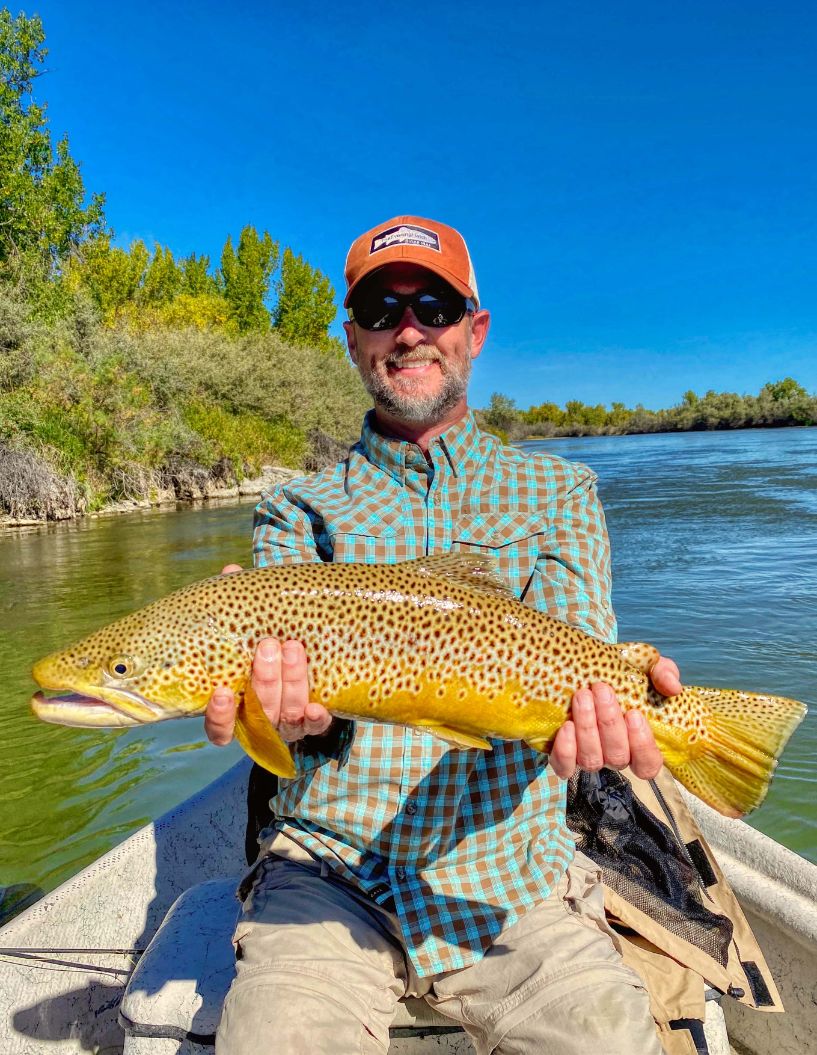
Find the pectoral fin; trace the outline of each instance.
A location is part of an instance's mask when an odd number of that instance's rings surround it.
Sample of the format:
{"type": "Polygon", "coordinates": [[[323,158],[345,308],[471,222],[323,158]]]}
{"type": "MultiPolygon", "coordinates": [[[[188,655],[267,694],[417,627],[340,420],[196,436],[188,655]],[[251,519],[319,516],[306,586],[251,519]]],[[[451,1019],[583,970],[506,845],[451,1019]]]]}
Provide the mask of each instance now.
{"type": "Polygon", "coordinates": [[[244,750],[255,762],[276,775],[289,778],[296,777],[297,771],[290,750],[266,716],[256,693],[248,681],[244,691],[243,701],[239,705],[235,728],[235,735],[244,750]]]}
{"type": "Polygon", "coordinates": [[[544,754],[549,754],[553,745],[553,737],[548,738],[540,738],[526,739],[525,743],[532,748],[537,751],[544,754]]]}
{"type": "Polygon", "coordinates": [[[655,664],[660,657],[659,651],[652,645],[642,642],[621,642],[615,646],[625,661],[645,674],[649,674],[655,664]]]}
{"type": "Polygon", "coordinates": [[[492,750],[492,745],[488,740],[465,731],[428,721],[412,722],[444,740],[462,748],[469,749],[492,750]]]}

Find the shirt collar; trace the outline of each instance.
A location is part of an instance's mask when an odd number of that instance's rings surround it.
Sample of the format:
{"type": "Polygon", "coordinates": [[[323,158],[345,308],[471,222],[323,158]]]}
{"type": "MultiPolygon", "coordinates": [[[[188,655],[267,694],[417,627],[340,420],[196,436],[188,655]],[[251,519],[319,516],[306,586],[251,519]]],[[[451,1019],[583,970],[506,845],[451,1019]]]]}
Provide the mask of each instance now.
{"type": "MultiPolygon", "coordinates": [[[[419,459],[425,459],[419,447],[413,442],[384,436],[376,431],[374,410],[367,413],[364,419],[361,441],[369,460],[400,482],[404,482],[407,469],[417,469],[419,459]]],[[[465,472],[467,464],[474,459],[478,452],[481,433],[470,409],[466,415],[443,433],[432,440],[429,450],[434,464],[439,465],[441,455],[457,477],[465,472]]]]}

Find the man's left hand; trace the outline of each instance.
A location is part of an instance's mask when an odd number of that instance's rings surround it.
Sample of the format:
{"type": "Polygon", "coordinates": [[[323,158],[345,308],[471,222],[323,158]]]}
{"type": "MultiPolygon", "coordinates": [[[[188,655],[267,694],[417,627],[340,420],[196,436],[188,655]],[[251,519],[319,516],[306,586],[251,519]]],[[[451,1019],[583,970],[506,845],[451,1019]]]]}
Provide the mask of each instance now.
{"type": "MultiPolygon", "coordinates": [[[[630,766],[634,774],[643,779],[653,779],[663,766],[663,759],[647,721],[639,711],[634,710],[624,714],[611,687],[605,683],[598,682],[576,692],[573,697],[571,717],[557,732],[550,755],[550,764],[560,778],[569,779],[578,768],[595,772],[606,766],[619,769],[630,766]]],[[[654,686],[663,696],[677,695],[682,689],[678,667],[671,659],[660,657],[649,674],[654,686]]]]}

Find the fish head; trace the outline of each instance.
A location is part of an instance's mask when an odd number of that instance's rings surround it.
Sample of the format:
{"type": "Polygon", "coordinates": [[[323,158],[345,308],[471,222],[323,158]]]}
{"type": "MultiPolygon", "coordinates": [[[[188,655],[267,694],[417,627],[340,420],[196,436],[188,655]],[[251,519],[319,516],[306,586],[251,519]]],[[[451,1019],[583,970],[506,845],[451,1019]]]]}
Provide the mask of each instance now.
{"type": "Polygon", "coordinates": [[[41,690],[31,698],[31,708],[37,717],[47,722],[83,727],[125,727],[203,713],[218,679],[214,680],[213,665],[205,659],[207,644],[195,627],[177,619],[163,622],[136,613],[89,636],[64,650],[47,655],[33,666],[32,675],[41,690]]]}

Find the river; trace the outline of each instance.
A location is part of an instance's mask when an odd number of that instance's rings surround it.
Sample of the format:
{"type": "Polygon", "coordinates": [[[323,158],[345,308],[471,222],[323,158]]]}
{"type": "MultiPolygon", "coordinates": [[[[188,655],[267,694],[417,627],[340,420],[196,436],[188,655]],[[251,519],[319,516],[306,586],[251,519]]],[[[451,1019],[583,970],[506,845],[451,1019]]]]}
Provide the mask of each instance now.
{"type": "MultiPolygon", "coordinates": [[[[621,640],[648,640],[677,661],[687,683],[741,687],[795,697],[809,704],[810,712],[787,748],[766,803],[749,819],[752,825],[817,863],[817,781],[813,763],[817,742],[817,428],[791,429],[550,440],[525,445],[589,464],[599,475],[614,553],[614,597],[621,640]]],[[[135,830],[214,778],[241,756],[238,748],[215,749],[206,743],[200,718],[117,732],[80,730],[44,725],[29,716],[30,666],[41,655],[181,585],[212,574],[228,561],[250,564],[251,502],[142,512],[0,534],[0,676],[5,689],[0,705],[0,889],[24,883],[47,891],[135,830]]]]}

